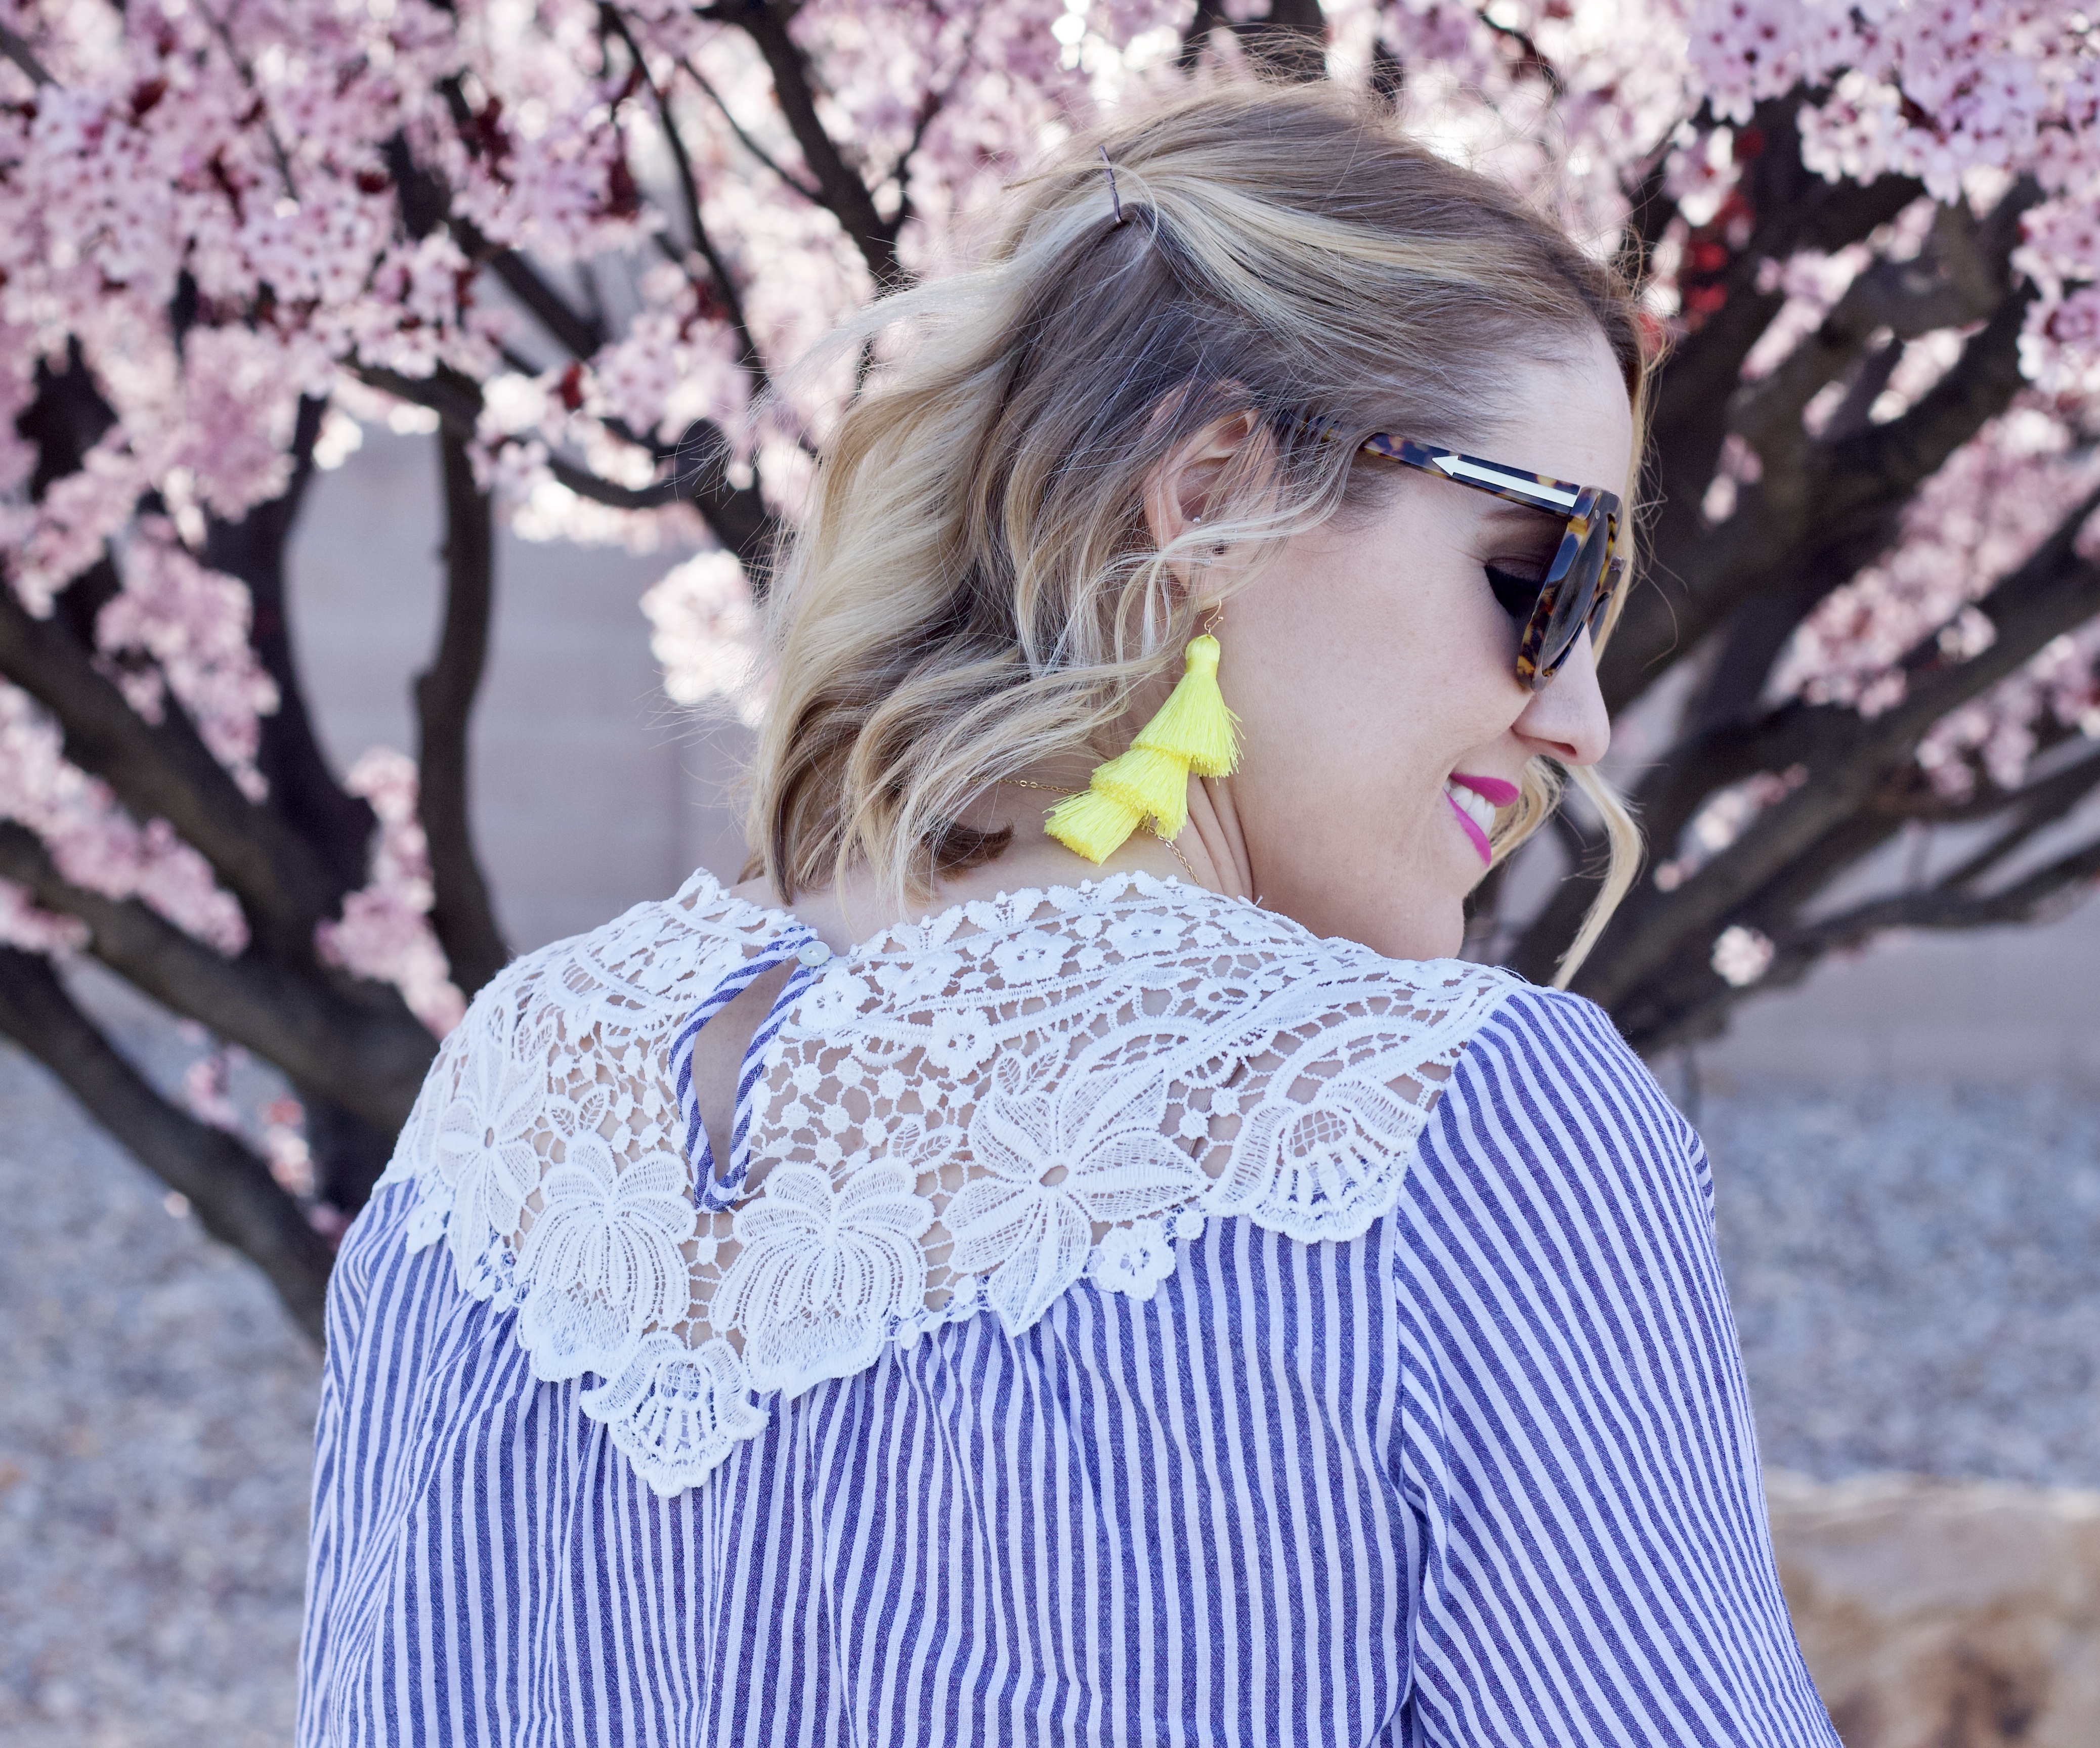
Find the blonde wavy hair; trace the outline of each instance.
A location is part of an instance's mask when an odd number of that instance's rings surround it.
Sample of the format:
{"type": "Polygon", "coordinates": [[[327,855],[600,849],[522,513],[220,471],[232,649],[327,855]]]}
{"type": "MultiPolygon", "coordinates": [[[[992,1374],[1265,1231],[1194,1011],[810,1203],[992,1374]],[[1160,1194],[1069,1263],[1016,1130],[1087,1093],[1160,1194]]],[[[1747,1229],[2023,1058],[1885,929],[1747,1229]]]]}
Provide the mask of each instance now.
{"type": "MultiPolygon", "coordinates": [[[[748,832],[754,861],[785,899],[866,865],[898,896],[926,896],[941,877],[996,856],[1009,839],[960,824],[973,799],[1057,755],[1103,752],[1136,692],[1179,660],[1198,610],[1169,566],[1201,567],[1223,546],[1257,572],[1261,548],[1377,502],[1400,471],[1356,453],[1379,430],[1459,446],[1504,412],[1511,363],[1565,354],[1600,332],[1620,363],[1639,428],[1648,374],[1630,289],[1511,191],[1410,140],[1381,100],[1333,86],[1240,81],[1203,87],[1077,137],[1011,190],[1004,226],[979,266],[880,300],[832,342],[878,363],[826,447],[800,531],[783,554],[768,610],[774,688],[756,756],[748,832]],[[1211,494],[1199,535],[1155,545],[1140,504],[1146,478],[1200,433],[1237,416],[1266,432],[1211,494]],[[1105,152],[1123,218],[1114,220],[1105,152]]],[[[1548,819],[1570,779],[1604,817],[1610,851],[1606,880],[1555,980],[1569,979],[1638,872],[1642,840],[1626,808],[1594,773],[1534,762],[1495,843],[1504,858],[1548,819]]]]}

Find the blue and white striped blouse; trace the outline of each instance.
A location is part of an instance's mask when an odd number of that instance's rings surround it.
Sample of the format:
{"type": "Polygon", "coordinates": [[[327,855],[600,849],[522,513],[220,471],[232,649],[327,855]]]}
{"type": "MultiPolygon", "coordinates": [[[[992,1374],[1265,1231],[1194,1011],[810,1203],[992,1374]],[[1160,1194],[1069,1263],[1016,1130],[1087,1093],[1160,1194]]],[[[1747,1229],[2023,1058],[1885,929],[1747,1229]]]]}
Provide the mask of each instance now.
{"type": "Polygon", "coordinates": [[[1206,893],[1137,877],[971,908],[831,957],[783,914],[737,905],[708,880],[506,971],[446,1048],[389,1177],[345,1240],[331,1292],[302,1673],[302,1744],[1071,1744],[1835,1745],[1790,1631],[1767,1534],[1748,1401],[1711,1232],[1711,1185],[1700,1142],[1595,1006],[1472,966],[1398,965],[1206,893]],[[738,1156],[718,1166],[682,1110],[678,1041],[729,984],[791,958],[796,968],[748,1060],[738,1156]],[[1059,1239],[1059,1195],[1092,1217],[1059,1239]]]}

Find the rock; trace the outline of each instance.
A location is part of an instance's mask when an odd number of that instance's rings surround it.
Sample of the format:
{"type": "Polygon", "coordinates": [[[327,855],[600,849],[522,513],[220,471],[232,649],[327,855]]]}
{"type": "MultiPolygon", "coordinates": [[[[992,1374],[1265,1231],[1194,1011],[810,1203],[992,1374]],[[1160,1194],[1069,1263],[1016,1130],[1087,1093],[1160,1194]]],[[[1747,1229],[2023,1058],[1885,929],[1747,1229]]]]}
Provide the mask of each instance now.
{"type": "Polygon", "coordinates": [[[1825,1484],[1780,1472],[1767,1477],[1773,1533],[1785,1590],[1805,1656],[1846,1748],[2092,1748],[2100,1742],[2100,1491],[1875,1475],[1825,1484]]]}

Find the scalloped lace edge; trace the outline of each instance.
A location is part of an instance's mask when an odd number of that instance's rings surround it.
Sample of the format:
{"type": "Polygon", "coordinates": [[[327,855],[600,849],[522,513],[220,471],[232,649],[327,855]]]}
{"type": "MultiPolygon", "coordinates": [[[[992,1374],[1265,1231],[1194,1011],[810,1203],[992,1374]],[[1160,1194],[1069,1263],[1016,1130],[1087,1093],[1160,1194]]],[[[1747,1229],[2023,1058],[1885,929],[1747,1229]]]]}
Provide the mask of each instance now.
{"type": "MultiPolygon", "coordinates": [[[[1396,1206],[1440,1090],[1424,1106],[1408,1107],[1372,1196],[1356,1200],[1351,1217],[1312,1223],[1264,1214],[1227,1173],[1162,1218],[1140,1243],[1093,1244],[1085,1271],[1016,1329],[983,1292],[981,1277],[965,1277],[947,1303],[905,1314],[815,1375],[761,1391],[735,1345],[718,1332],[695,1348],[664,1327],[609,1328],[610,1318],[536,1317],[536,1294],[509,1239],[490,1228],[479,1253],[461,1246],[450,1231],[454,1195],[427,1152],[417,1160],[408,1144],[417,1127],[412,1113],[400,1148],[376,1188],[412,1183],[417,1196],[407,1218],[406,1246],[412,1254],[445,1241],[460,1290],[500,1314],[517,1313],[513,1332],[536,1381],[558,1384],[593,1379],[578,1393],[578,1407],[606,1431],[650,1488],[667,1499],[704,1482],[740,1444],[763,1433],[774,1417],[763,1398],[789,1401],[829,1380],[854,1376],[878,1363],[891,1345],[908,1350],[933,1331],[992,1311],[1017,1336],[1082,1282],[1145,1301],[1179,1270],[1180,1248],[1201,1237],[1211,1219],[1238,1217],[1305,1243],[1345,1242],[1360,1237],[1396,1206]]],[[[1455,1059],[1511,996],[1529,985],[1507,970],[1457,961],[1406,962],[1422,970],[1445,966],[1471,974],[1464,997],[1463,1037],[1449,1048],[1455,1059]]],[[[1037,900],[1060,911],[1136,892],[1149,896],[1171,896],[1180,883],[1127,874],[1077,888],[1021,889],[1001,900],[1037,900]]],[[[916,923],[892,927],[851,953],[855,961],[946,944],[967,907],[960,905],[916,923]]],[[[789,920],[789,915],[734,897],[709,876],[695,876],[664,909],[695,895],[724,906],[723,925],[747,928],[789,920]]],[[[497,982],[524,974],[540,956],[518,960],[497,982]]]]}

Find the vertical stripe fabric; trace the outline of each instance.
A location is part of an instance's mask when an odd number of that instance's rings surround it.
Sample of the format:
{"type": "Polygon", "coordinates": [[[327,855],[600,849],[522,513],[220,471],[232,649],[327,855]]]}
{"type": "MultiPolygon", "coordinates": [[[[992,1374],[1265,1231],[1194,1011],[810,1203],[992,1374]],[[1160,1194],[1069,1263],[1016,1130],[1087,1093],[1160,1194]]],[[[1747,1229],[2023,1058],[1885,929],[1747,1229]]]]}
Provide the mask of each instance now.
{"type": "Polygon", "coordinates": [[[1237,1218],[1211,1221],[1149,1301],[1077,1284],[1017,1339],[986,1314],[891,1348],[868,1370],[770,1404],[770,1424],[700,1486],[660,1499],[574,1399],[592,1380],[536,1383],[502,1313],[460,1291],[445,1248],[406,1248],[412,1183],[384,1189],[347,1235],[333,1287],[315,1485],[299,1729],[301,1744],[1294,1744],[1836,1746],[1789,1627],[1769,1544],[1748,1403],[1711,1234],[1711,1187],[1699,1142],[1599,1010],[1572,996],[1522,992],[1479,1032],[1446,1086],[1395,1207],[1359,1240],[1308,1245],[1237,1218]]]}

